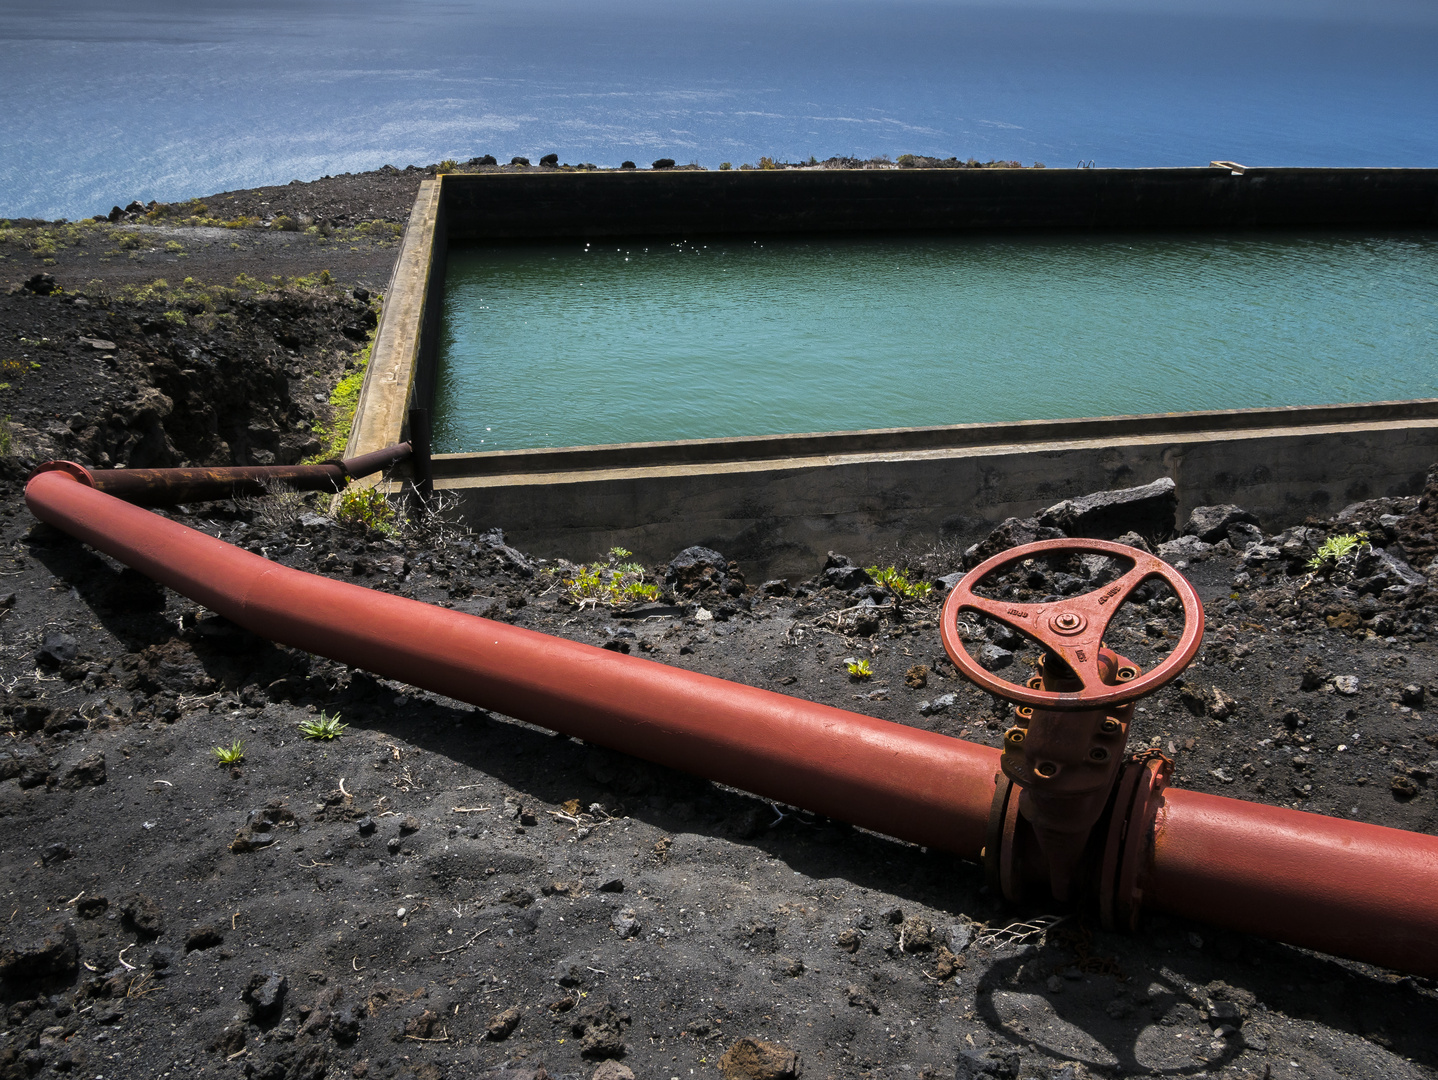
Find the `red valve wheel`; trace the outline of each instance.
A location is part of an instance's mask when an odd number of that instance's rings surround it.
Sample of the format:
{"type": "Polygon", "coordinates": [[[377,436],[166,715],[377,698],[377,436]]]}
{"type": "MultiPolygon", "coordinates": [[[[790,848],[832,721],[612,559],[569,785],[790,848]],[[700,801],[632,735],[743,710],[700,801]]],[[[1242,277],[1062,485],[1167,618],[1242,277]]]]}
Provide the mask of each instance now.
{"type": "Polygon", "coordinates": [[[1129,703],[1158,689],[1176,677],[1194,657],[1202,640],[1204,617],[1202,605],[1193,587],[1178,571],[1155,556],[1121,544],[1091,539],[1058,539],[1029,544],[997,554],[976,567],[954,586],[944,605],[941,629],[944,648],[961,673],[989,692],[1009,700],[1040,708],[1062,710],[1087,709],[1129,703]],[[1181,600],[1185,624],[1177,647],[1160,664],[1132,680],[1116,685],[1105,684],[1100,677],[1099,648],[1114,613],[1137,587],[1155,577],[1163,580],[1181,600]],[[1024,559],[1051,553],[1071,554],[1092,553],[1118,557],[1135,564],[1125,574],[1099,589],[1078,597],[1064,597],[1047,603],[1029,604],[989,599],[974,595],[974,587],[995,570],[1024,559]],[[965,610],[981,613],[1025,634],[1062,659],[1074,671],[1083,687],[1078,692],[1062,693],[1031,688],[1000,679],[981,667],[966,651],[957,631],[957,616],[965,610]]]}

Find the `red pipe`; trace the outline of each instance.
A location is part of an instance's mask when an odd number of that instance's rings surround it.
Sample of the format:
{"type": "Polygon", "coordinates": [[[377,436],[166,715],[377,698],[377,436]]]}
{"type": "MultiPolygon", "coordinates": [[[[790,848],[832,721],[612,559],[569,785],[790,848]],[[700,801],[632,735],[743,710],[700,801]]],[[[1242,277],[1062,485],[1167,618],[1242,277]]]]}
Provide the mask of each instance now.
{"type": "MultiPolygon", "coordinates": [[[[289,569],[91,489],[65,471],[43,471],[31,478],[25,496],[32,514],[262,636],[539,725],[923,845],[978,859],[983,848],[1000,758],[995,749],[670,667],[289,569]]],[[[1162,793],[1146,874],[1138,875],[1144,906],[1420,974],[1438,974],[1438,838],[1169,788],[1162,793]]]]}
{"type": "Polygon", "coordinates": [[[35,517],[65,531],[258,635],[570,735],[924,845],[976,857],[983,843],[999,755],[997,750],[343,583],[281,566],[87,487],[64,471],[35,474],[26,487],[26,502],[35,517]]]}
{"type": "Polygon", "coordinates": [[[1166,788],[1155,824],[1152,861],[1142,900],[1145,906],[1322,951],[1422,974],[1438,974],[1438,837],[1184,790],[1166,788]]]}

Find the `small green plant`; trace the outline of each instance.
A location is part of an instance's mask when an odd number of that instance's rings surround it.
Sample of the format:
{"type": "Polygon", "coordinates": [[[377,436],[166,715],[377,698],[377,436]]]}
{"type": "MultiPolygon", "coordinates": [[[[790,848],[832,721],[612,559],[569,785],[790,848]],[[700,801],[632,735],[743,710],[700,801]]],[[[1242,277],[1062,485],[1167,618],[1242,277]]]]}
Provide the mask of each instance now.
{"type": "Polygon", "coordinates": [[[184,245],[177,241],[172,240],[165,243],[164,248],[167,252],[176,253],[180,253],[185,250],[184,245]]]}
{"type": "Polygon", "coordinates": [[[0,420],[0,458],[10,458],[15,451],[15,439],[10,414],[5,414],[0,420]]]}
{"type": "Polygon", "coordinates": [[[1333,563],[1354,552],[1368,541],[1368,535],[1365,531],[1353,534],[1342,534],[1328,537],[1320,546],[1315,555],[1307,562],[1308,568],[1316,570],[1333,563]]]}
{"type": "Polygon", "coordinates": [[[219,763],[223,765],[233,765],[239,763],[245,756],[243,740],[237,739],[228,747],[222,745],[211,748],[211,752],[219,763]]]}
{"type": "Polygon", "coordinates": [[[390,532],[393,527],[394,512],[385,495],[378,487],[363,487],[354,484],[341,493],[335,519],[347,523],[363,525],[365,528],[381,532],[390,532]]]}
{"type": "Polygon", "coordinates": [[[845,665],[850,678],[856,681],[862,681],[871,678],[873,673],[869,660],[865,659],[850,660],[845,665]]]}
{"type": "MultiPolygon", "coordinates": [[[[315,424],[315,433],[322,443],[321,451],[306,461],[311,464],[342,457],[350,435],[354,418],[372,351],[376,328],[355,360],[354,369],[337,383],[329,398],[333,414],[328,422],[320,421],[315,424]]],[[[329,274],[325,270],[321,276],[329,274]]]]}
{"type": "Polygon", "coordinates": [[[187,321],[185,316],[181,311],[175,310],[166,310],[163,316],[166,321],[178,327],[183,327],[187,325],[187,321]]]}
{"type": "Polygon", "coordinates": [[[630,558],[632,552],[617,546],[609,549],[607,563],[555,568],[549,572],[558,577],[566,600],[580,607],[602,605],[617,607],[637,602],[658,600],[660,593],[659,587],[644,582],[645,570],[639,563],[621,561],[630,558]]]}
{"type": "Polygon", "coordinates": [[[310,740],[329,741],[340,737],[349,725],[341,721],[338,713],[332,716],[322,711],[317,718],[310,718],[299,723],[298,727],[303,738],[310,740]]]}
{"type": "Polygon", "coordinates": [[[455,171],[458,167],[457,161],[453,159],[445,159],[439,163],[435,170],[439,173],[450,173],[455,171]]]}
{"type": "Polygon", "coordinates": [[[926,581],[911,581],[907,575],[891,565],[887,567],[873,566],[866,568],[866,572],[879,584],[888,588],[903,599],[920,600],[928,597],[932,589],[931,583],[926,581]]]}

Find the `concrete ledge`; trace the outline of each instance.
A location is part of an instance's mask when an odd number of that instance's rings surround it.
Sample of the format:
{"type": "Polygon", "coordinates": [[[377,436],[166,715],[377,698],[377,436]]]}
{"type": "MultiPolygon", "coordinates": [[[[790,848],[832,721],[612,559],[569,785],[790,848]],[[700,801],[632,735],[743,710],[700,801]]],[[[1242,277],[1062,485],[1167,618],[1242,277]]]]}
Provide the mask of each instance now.
{"type": "Polygon", "coordinates": [[[683,448],[683,443],[599,450],[653,453],[651,463],[587,468],[583,450],[571,451],[576,469],[488,472],[436,458],[437,485],[458,494],[465,517],[478,525],[503,527],[514,543],[541,556],[587,557],[617,544],[655,561],[688,544],[704,543],[771,575],[810,575],[829,548],[866,560],[904,546],[923,549],[943,541],[966,545],[1006,517],[1028,515],[1066,497],[1172,476],[1178,486],[1181,516],[1197,505],[1233,501],[1256,512],[1268,528],[1280,527],[1367,497],[1417,493],[1438,453],[1438,400],[1418,402],[966,427],[965,442],[918,449],[863,448],[868,433],[855,433],[846,452],[787,457],[743,457],[700,463],[656,460],[661,449],[683,448]],[[1053,436],[1003,442],[1018,427],[1053,436]]]}
{"type": "Polygon", "coordinates": [[[438,178],[423,180],[408,223],[384,303],[345,454],[349,458],[401,442],[407,419],[407,410],[434,339],[433,327],[425,327],[436,319],[443,289],[443,260],[447,252],[440,184],[438,178]]]}
{"type": "Polygon", "coordinates": [[[436,480],[494,478],[495,483],[507,483],[527,474],[566,475],[602,471],[660,475],[699,467],[742,472],[749,464],[801,460],[810,464],[834,464],[841,460],[996,450],[1019,445],[1100,443],[1147,437],[1172,438],[1188,433],[1208,437],[1259,430],[1311,429],[1324,425],[1349,429],[1394,420],[1438,421],[1438,398],[1401,401],[1030,421],[642,443],[441,455],[433,457],[436,480]]]}

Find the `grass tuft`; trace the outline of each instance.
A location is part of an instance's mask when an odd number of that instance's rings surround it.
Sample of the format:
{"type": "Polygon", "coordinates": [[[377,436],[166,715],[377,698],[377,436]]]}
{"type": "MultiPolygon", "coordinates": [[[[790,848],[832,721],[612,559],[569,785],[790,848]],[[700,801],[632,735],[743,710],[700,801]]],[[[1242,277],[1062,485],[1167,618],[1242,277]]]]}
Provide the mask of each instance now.
{"type": "Polygon", "coordinates": [[[317,718],[306,719],[297,725],[302,737],[308,740],[329,741],[339,738],[349,725],[341,721],[338,713],[332,716],[322,711],[317,718]]]}
{"type": "Polygon", "coordinates": [[[243,740],[237,739],[229,746],[215,746],[210,751],[221,765],[233,765],[243,760],[245,756],[243,740]]]}

